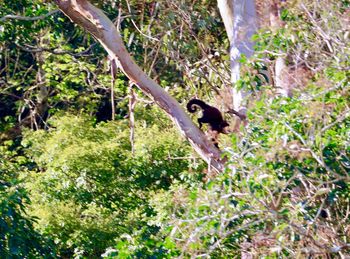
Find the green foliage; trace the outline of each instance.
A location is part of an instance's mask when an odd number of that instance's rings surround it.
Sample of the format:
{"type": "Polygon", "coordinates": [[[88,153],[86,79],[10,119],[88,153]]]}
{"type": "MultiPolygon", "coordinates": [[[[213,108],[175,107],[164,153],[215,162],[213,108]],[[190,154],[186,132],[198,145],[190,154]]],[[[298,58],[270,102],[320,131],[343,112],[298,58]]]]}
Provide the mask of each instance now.
{"type": "Polygon", "coordinates": [[[147,201],[150,190],[167,189],[175,179],[179,179],[180,173],[188,170],[188,162],[181,158],[188,153],[188,149],[173,130],[161,130],[156,125],[149,128],[137,127],[134,157],[131,153],[127,125],[124,121],[94,124],[92,120],[87,118],[71,116],[62,116],[51,121],[53,128],[48,132],[44,131],[28,132],[22,142],[36,167],[26,177],[26,186],[31,192],[32,201],[31,214],[39,218],[37,227],[42,231],[50,235],[59,246],[60,255],[72,255],[73,250],[75,255],[98,256],[109,246],[113,246],[117,238],[123,234],[129,234],[143,225],[143,218],[153,212],[147,201]]]}
{"type": "MultiPolygon", "coordinates": [[[[167,251],[187,257],[240,258],[246,253],[258,257],[300,257],[311,256],[315,253],[334,256],[349,254],[349,219],[348,214],[350,198],[349,171],[350,165],[350,120],[349,41],[344,37],[342,25],[348,19],[340,3],[331,1],[330,9],[335,13],[324,12],[322,8],[312,11],[316,21],[311,16],[305,17],[305,12],[295,8],[284,11],[283,18],[286,24],[282,29],[275,31],[265,31],[256,36],[256,60],[250,61],[242,57],[243,75],[238,85],[242,87],[250,86],[257,100],[252,99],[248,115],[249,123],[246,127],[243,137],[232,136],[232,150],[227,150],[228,163],[226,172],[204,185],[173,184],[169,190],[155,193],[150,202],[157,213],[148,220],[149,224],[161,228],[154,239],[172,244],[167,251]],[[280,55],[287,57],[288,65],[298,67],[297,57],[306,57],[302,60],[316,72],[310,76],[301,72],[293,74],[294,98],[276,98],[271,87],[262,85],[257,80],[258,72],[265,69],[261,61],[272,62],[280,55]],[[323,31],[338,41],[331,43],[332,52],[325,42],[323,31]],[[322,21],[332,21],[328,25],[322,21]]],[[[304,5],[309,8],[310,0],[304,5]]]]}
{"type": "MultiPolygon", "coordinates": [[[[134,154],[129,138],[129,124],[124,118],[128,108],[128,79],[118,72],[114,89],[117,121],[102,122],[111,119],[110,87],[111,79],[104,51],[92,38],[59,13],[37,21],[26,21],[18,19],[4,20],[0,23],[0,140],[2,144],[0,152],[0,258],[46,258],[55,256],[51,239],[57,248],[57,256],[67,258],[102,257],[117,258],[161,258],[190,257],[241,258],[247,253],[256,257],[306,257],[318,253],[349,254],[349,208],[350,196],[349,173],[350,164],[349,79],[349,32],[348,27],[349,1],[308,1],[286,3],[281,15],[284,24],[278,29],[265,28],[255,36],[255,57],[241,57],[241,79],[236,86],[251,90],[249,122],[242,133],[232,136],[232,147],[225,149],[228,162],[226,172],[203,184],[201,177],[206,166],[195,157],[159,109],[139,101],[135,109],[136,124],[135,129],[134,154]],[[290,87],[294,89],[293,98],[276,98],[270,74],[278,57],[283,57],[290,69],[290,87]],[[44,130],[32,131],[27,129],[22,137],[18,117],[24,121],[39,110],[43,96],[46,103],[44,130]],[[45,79],[43,83],[38,80],[42,75],[45,79]]],[[[128,2],[94,1],[113,20],[121,13],[120,31],[128,49],[140,66],[175,98],[183,103],[194,95],[199,97],[209,95],[227,80],[229,63],[228,42],[215,1],[135,1],[128,2]]],[[[44,15],[54,7],[49,2],[21,0],[0,2],[0,18],[9,14],[28,16],[44,15]]],[[[144,97],[136,90],[138,100],[144,97]]]]}
{"type": "Polygon", "coordinates": [[[33,226],[35,219],[27,214],[27,206],[31,203],[27,192],[23,187],[18,177],[19,173],[25,168],[20,166],[21,157],[17,156],[18,161],[11,159],[18,154],[13,150],[13,143],[8,142],[4,145],[0,146],[0,221],[0,258],[54,258],[54,250],[51,242],[37,232],[33,226]]]}
{"type": "MultiPolygon", "coordinates": [[[[0,22],[0,28],[2,28],[0,31],[0,42],[5,41],[14,42],[18,43],[29,42],[28,40],[30,39],[41,30],[47,27],[51,22],[53,25],[54,18],[53,17],[42,20],[39,20],[35,22],[30,21],[26,21],[15,19],[7,19],[3,22],[0,22]]],[[[6,2],[4,1],[0,2],[0,16],[1,18],[6,15],[18,15],[32,17],[48,14],[48,9],[49,5],[45,7],[40,2],[40,0],[29,1],[25,0],[6,2]]]]}
{"type": "Polygon", "coordinates": [[[314,92],[314,98],[307,100],[289,99],[277,99],[271,102],[263,98],[249,114],[250,119],[246,134],[242,140],[234,139],[234,146],[227,154],[230,161],[226,172],[202,187],[195,186],[173,185],[169,192],[160,192],[153,197],[152,204],[158,214],[149,222],[161,228],[161,233],[171,240],[178,251],[187,256],[238,257],[242,255],[242,248],[257,256],[268,255],[273,257],[294,255],[308,252],[299,249],[303,242],[308,242],[309,249],[317,249],[321,245],[326,252],[350,242],[347,227],[350,223],[346,213],[350,199],[350,186],[348,182],[350,161],[350,124],[348,107],[342,104],[350,98],[348,90],[345,95],[343,89],[327,90],[318,86],[316,90],[311,86],[307,91],[314,92]],[[337,228],[337,237],[328,233],[330,227],[337,228]]]}

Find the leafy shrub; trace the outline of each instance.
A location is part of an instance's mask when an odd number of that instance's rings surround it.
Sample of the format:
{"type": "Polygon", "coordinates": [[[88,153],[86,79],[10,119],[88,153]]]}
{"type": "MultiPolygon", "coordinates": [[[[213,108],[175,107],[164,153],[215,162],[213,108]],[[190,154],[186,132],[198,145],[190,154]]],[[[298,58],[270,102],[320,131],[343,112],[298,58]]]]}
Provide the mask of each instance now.
{"type": "Polygon", "coordinates": [[[117,238],[124,234],[128,234],[146,224],[142,218],[153,213],[148,204],[149,192],[159,189],[167,189],[175,179],[179,179],[182,172],[188,170],[189,164],[185,159],[176,159],[187,156],[189,149],[171,129],[160,130],[158,126],[142,127],[137,127],[135,146],[136,151],[133,156],[130,149],[128,125],[123,121],[94,124],[89,118],[70,116],[62,116],[51,121],[52,128],[48,131],[28,131],[23,143],[27,148],[27,155],[31,157],[35,167],[25,178],[26,186],[31,192],[33,203],[31,207],[31,214],[39,218],[37,227],[43,232],[48,234],[57,242],[61,256],[83,255],[92,256],[99,256],[106,248],[115,244],[117,238]]]}
{"type": "Polygon", "coordinates": [[[27,192],[23,187],[20,180],[18,178],[19,173],[26,169],[20,165],[20,162],[12,158],[17,156],[16,151],[12,150],[12,143],[9,142],[0,147],[0,258],[54,258],[54,250],[51,242],[45,237],[40,234],[34,229],[33,224],[36,222],[34,217],[28,216],[27,211],[27,206],[31,203],[27,192]]]}

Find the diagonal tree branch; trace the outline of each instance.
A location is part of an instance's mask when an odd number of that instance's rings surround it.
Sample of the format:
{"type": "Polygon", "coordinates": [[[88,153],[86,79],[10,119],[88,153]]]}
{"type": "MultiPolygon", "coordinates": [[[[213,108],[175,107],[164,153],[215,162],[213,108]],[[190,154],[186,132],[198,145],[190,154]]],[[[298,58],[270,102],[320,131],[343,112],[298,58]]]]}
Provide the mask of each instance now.
{"type": "Polygon", "coordinates": [[[212,143],[208,141],[205,135],[194,124],[176,100],[167,93],[157,83],[147,76],[133,60],[126,49],[121,37],[115,26],[112,22],[102,11],[91,4],[86,0],[55,0],[61,11],[75,23],[79,25],[85,29],[95,37],[105,49],[111,58],[131,81],[136,85],[147,95],[155,101],[170,117],[181,132],[191,144],[198,154],[214,169],[218,172],[223,171],[224,163],[221,157],[221,153],[212,143]]]}

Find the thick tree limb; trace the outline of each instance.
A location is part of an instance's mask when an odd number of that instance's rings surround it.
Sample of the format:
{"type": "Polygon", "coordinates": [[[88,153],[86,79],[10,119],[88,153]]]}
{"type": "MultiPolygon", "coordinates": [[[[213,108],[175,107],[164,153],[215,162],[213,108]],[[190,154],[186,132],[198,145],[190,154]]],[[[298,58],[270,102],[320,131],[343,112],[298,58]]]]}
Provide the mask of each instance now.
{"type": "Polygon", "coordinates": [[[81,26],[89,32],[101,43],[112,59],[116,62],[118,66],[132,82],[136,84],[145,94],[149,96],[168,114],[180,131],[189,141],[199,155],[218,172],[222,171],[224,163],[220,156],[220,151],[213,146],[207,139],[203,132],[198,129],[191,120],[176,100],[169,95],[154,81],[147,76],[133,60],[126,49],[119,33],[110,19],[99,9],[95,7],[86,0],[55,0],[61,10],[75,23],[81,26]]]}

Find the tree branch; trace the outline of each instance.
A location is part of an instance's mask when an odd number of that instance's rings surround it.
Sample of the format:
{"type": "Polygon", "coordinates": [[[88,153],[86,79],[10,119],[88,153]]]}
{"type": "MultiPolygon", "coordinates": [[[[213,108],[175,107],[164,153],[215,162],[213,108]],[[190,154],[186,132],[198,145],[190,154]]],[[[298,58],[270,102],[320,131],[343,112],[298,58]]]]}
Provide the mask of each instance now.
{"type": "Polygon", "coordinates": [[[46,14],[38,16],[33,17],[29,17],[17,15],[6,15],[1,18],[0,17],[0,22],[3,22],[7,20],[12,19],[28,21],[34,21],[44,19],[60,11],[57,9],[52,11],[51,11],[46,14]]]}
{"type": "Polygon", "coordinates": [[[224,167],[224,163],[221,157],[221,153],[206,137],[203,132],[198,129],[176,100],[167,93],[154,81],[143,72],[130,56],[117,29],[110,19],[99,9],[95,7],[86,0],[55,0],[61,10],[67,16],[75,23],[81,26],[89,32],[98,40],[118,66],[131,81],[141,89],[144,93],[150,97],[168,114],[180,131],[189,141],[199,155],[218,172],[222,171],[224,167]]]}
{"type": "Polygon", "coordinates": [[[88,53],[95,47],[96,43],[91,44],[88,48],[80,52],[76,53],[74,53],[70,51],[60,50],[55,48],[51,48],[39,47],[31,46],[28,44],[26,44],[23,46],[16,43],[15,44],[15,45],[24,51],[33,53],[44,52],[48,52],[52,54],[59,55],[67,54],[74,57],[80,57],[84,56],[85,57],[93,55],[88,53]]]}

